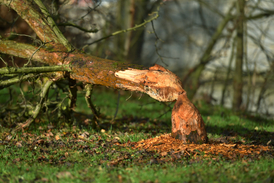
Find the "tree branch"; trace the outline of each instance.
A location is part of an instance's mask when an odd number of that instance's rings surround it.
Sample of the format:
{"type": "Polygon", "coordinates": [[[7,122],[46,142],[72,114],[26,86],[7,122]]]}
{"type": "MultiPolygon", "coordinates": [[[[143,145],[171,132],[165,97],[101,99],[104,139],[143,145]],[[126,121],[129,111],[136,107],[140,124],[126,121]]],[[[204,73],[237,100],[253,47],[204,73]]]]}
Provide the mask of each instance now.
{"type": "Polygon", "coordinates": [[[35,77],[35,74],[30,74],[22,76],[17,76],[9,79],[7,80],[2,80],[1,78],[0,83],[0,89],[6,88],[7,87],[16,83],[18,83],[25,80],[35,77]]]}
{"type": "Polygon", "coordinates": [[[39,7],[39,4],[40,6],[41,10],[44,14],[44,15],[34,8],[34,6],[31,1],[13,0],[0,0],[0,3],[5,5],[15,10],[19,16],[21,16],[29,25],[34,31],[39,38],[44,42],[50,43],[46,46],[51,46],[49,45],[55,46],[55,49],[63,50],[64,52],[64,45],[69,51],[73,49],[72,48],[66,39],[62,34],[52,19],[49,14],[47,14],[43,4],[42,6],[40,3],[40,0],[35,0],[39,7]],[[49,23],[45,21],[46,20],[50,21],[49,22],[49,23]],[[45,15],[46,17],[43,16],[45,15]]]}
{"type": "Polygon", "coordinates": [[[47,10],[43,3],[42,4],[41,0],[34,0],[36,4],[37,4],[44,15],[45,16],[48,23],[52,30],[53,30],[59,41],[59,43],[62,43],[67,49],[69,51],[73,50],[73,47],[72,46],[64,36],[60,30],[55,23],[50,14],[47,10]]]}
{"type": "Polygon", "coordinates": [[[93,103],[92,102],[91,98],[92,92],[93,87],[92,84],[88,84],[86,85],[85,86],[86,91],[85,98],[86,102],[88,106],[91,110],[94,116],[95,120],[98,120],[99,118],[99,113],[96,109],[93,103]]]}
{"type": "Polygon", "coordinates": [[[151,14],[155,14],[156,15],[148,20],[144,20],[144,22],[138,25],[134,25],[136,26],[123,30],[120,30],[115,32],[111,34],[101,38],[88,44],[87,44],[83,47],[81,48],[84,49],[88,46],[92,45],[93,44],[101,41],[108,38],[119,34],[128,32],[134,30],[135,32],[135,30],[144,26],[148,23],[151,22],[159,17],[158,10],[159,12],[159,8],[158,6],[157,11],[151,13],[151,14]]]}
{"type": "Polygon", "coordinates": [[[95,28],[96,29],[86,29],[80,26],[78,26],[78,25],[71,22],[68,22],[64,23],[59,23],[58,26],[69,26],[74,27],[82,31],[90,33],[97,33],[99,30],[95,28]]]}
{"type": "Polygon", "coordinates": [[[262,13],[254,14],[256,15],[251,15],[246,17],[247,20],[253,20],[260,19],[260,18],[272,16],[274,13],[274,11],[273,10],[269,10],[262,8],[257,5],[258,6],[250,6],[251,8],[262,11],[262,13]]]}
{"type": "Polygon", "coordinates": [[[218,15],[223,18],[225,18],[225,17],[218,9],[214,7],[210,4],[209,4],[205,1],[201,0],[197,0],[200,4],[204,4],[203,5],[214,13],[218,15]]]}
{"type": "Polygon", "coordinates": [[[215,32],[211,38],[207,46],[200,59],[200,62],[194,68],[189,71],[183,79],[183,84],[184,86],[188,86],[186,83],[191,74],[193,77],[191,85],[188,89],[189,91],[188,96],[191,100],[193,98],[199,86],[199,78],[207,63],[210,62],[211,58],[211,53],[214,47],[221,35],[228,22],[233,18],[234,18],[231,14],[235,4],[235,2],[234,2],[228,11],[225,17],[220,23],[215,32]]]}
{"type": "Polygon", "coordinates": [[[34,111],[33,110],[33,114],[31,118],[30,118],[24,123],[19,124],[12,132],[12,133],[16,133],[15,132],[28,126],[35,120],[39,113],[46,98],[49,88],[53,82],[54,81],[49,79],[44,85],[40,93],[40,101],[37,105],[34,111]]]}
{"type": "Polygon", "coordinates": [[[156,100],[163,101],[173,101],[177,99],[178,95],[184,91],[182,87],[181,82],[175,74],[158,65],[153,66],[148,69],[146,67],[133,64],[124,63],[96,57],[80,53],[54,52],[48,51],[42,47],[33,55],[33,52],[37,50],[37,47],[21,43],[17,43],[13,41],[4,41],[0,40],[0,52],[11,55],[23,58],[28,58],[32,55],[33,60],[54,65],[68,64],[71,67],[70,78],[87,83],[104,85],[104,86],[134,91],[138,91],[146,93],[156,100]]]}
{"type": "Polygon", "coordinates": [[[267,12],[261,13],[255,15],[251,15],[246,17],[247,20],[253,20],[260,19],[260,18],[272,16],[274,13],[274,11],[269,12],[271,11],[267,12]]]}
{"type": "Polygon", "coordinates": [[[61,65],[59,66],[53,66],[35,67],[23,67],[19,68],[11,67],[6,67],[0,68],[0,74],[14,74],[25,73],[23,74],[30,73],[40,73],[51,72],[62,71],[66,71],[70,72],[71,70],[69,66],[70,65],[61,65]]]}

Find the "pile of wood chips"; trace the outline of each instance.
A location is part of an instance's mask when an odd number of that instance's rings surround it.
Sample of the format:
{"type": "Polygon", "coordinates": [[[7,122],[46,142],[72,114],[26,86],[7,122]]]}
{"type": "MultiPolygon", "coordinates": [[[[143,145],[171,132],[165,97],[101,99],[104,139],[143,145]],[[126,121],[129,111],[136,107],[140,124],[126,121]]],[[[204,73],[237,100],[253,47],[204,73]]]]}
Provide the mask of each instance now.
{"type": "Polygon", "coordinates": [[[217,155],[221,155],[229,159],[234,159],[238,157],[243,157],[247,155],[258,155],[271,149],[269,146],[257,145],[248,145],[228,143],[220,143],[212,141],[206,144],[183,144],[180,140],[172,138],[170,134],[165,134],[163,135],[145,140],[142,140],[136,143],[133,143],[132,145],[134,149],[145,149],[148,151],[155,151],[159,153],[163,156],[166,156],[169,152],[176,153],[180,153],[186,155],[196,156],[199,155],[203,155],[203,157],[207,157],[212,158],[217,155]]]}

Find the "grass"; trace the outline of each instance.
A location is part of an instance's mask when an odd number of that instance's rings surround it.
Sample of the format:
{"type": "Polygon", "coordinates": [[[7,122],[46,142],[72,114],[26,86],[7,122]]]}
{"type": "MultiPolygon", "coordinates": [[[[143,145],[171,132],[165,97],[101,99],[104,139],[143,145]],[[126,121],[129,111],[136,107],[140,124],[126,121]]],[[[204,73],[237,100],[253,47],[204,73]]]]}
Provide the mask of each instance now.
{"type": "Polygon", "coordinates": [[[14,165],[6,164],[2,162],[0,164],[1,168],[0,172],[2,181],[7,182],[23,182],[21,181],[29,182],[37,180],[37,181],[60,182],[80,182],[84,181],[93,182],[164,182],[223,182],[272,182],[274,177],[274,166],[273,162],[262,158],[261,160],[248,163],[241,161],[232,162],[218,161],[220,162],[205,161],[201,163],[194,163],[189,165],[181,164],[148,165],[136,166],[129,166],[125,168],[120,168],[122,167],[115,168],[102,165],[96,166],[78,163],[73,165],[67,164],[61,166],[35,164],[29,165],[28,164],[14,165]]]}
{"type": "MultiPolygon", "coordinates": [[[[116,119],[112,121],[117,105],[118,91],[98,87],[94,89],[92,98],[95,105],[105,117],[100,124],[103,130],[94,129],[89,125],[84,125],[83,121],[92,114],[86,105],[80,91],[77,103],[75,126],[71,126],[61,121],[57,124],[55,121],[41,120],[34,123],[23,132],[18,132],[14,137],[10,133],[11,126],[3,120],[11,110],[2,110],[2,120],[0,120],[0,182],[122,182],[231,182],[274,182],[274,156],[273,151],[266,153],[229,160],[220,155],[210,159],[206,159],[201,156],[180,156],[176,158],[172,152],[160,161],[156,161],[161,157],[160,153],[143,150],[133,149],[128,146],[118,145],[130,142],[135,142],[165,133],[169,133],[171,129],[170,119],[172,104],[159,103],[145,95],[140,98],[140,94],[121,91],[120,96],[119,108],[116,119]]],[[[237,143],[268,145],[273,147],[274,121],[246,114],[239,114],[218,106],[211,106],[199,101],[196,105],[201,112],[205,122],[208,136],[211,140],[222,141],[229,139],[237,143]]],[[[8,102],[8,89],[0,90],[0,105],[8,102]]],[[[20,92],[12,87],[13,96],[19,96],[20,92]]],[[[13,98],[13,103],[17,103],[17,99],[13,98]]],[[[44,119],[43,114],[39,118],[44,119]]],[[[66,96],[62,94],[60,98],[66,96]]],[[[31,97],[30,93],[27,97],[31,97]]]]}

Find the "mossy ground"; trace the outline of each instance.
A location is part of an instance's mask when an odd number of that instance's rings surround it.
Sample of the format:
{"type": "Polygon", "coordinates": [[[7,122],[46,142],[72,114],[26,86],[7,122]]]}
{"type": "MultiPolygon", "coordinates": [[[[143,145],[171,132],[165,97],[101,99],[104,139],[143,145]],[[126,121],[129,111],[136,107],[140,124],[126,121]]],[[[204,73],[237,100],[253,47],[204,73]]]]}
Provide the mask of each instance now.
{"type": "MultiPolygon", "coordinates": [[[[103,116],[99,122],[100,128],[94,128],[85,120],[93,117],[85,102],[83,92],[79,92],[76,111],[73,115],[75,119],[71,124],[61,120],[52,119],[48,120],[46,113],[42,112],[37,120],[28,128],[13,135],[9,133],[16,123],[25,121],[16,121],[17,117],[8,116],[12,111],[10,105],[5,109],[1,108],[0,151],[0,182],[112,182],[265,182],[274,182],[274,155],[273,151],[274,137],[274,121],[251,115],[236,113],[218,106],[205,105],[202,101],[195,104],[204,118],[209,139],[214,142],[269,146],[270,150],[266,152],[228,159],[220,154],[206,159],[201,151],[198,155],[183,153],[179,154],[171,150],[164,155],[160,152],[134,148],[130,145],[141,140],[155,137],[171,131],[170,115],[173,104],[161,103],[139,93],[121,91],[117,116],[113,119],[117,107],[118,91],[95,86],[92,98],[94,103],[103,116]],[[11,124],[6,122],[10,118],[11,124]]],[[[0,90],[0,96],[1,106],[9,100],[8,90],[0,90]]],[[[26,98],[31,98],[33,94],[27,93],[26,98]]],[[[18,90],[12,90],[14,96],[18,90]]],[[[20,99],[13,99],[14,104],[20,99]]],[[[56,97],[52,91],[52,97],[56,97]]]]}

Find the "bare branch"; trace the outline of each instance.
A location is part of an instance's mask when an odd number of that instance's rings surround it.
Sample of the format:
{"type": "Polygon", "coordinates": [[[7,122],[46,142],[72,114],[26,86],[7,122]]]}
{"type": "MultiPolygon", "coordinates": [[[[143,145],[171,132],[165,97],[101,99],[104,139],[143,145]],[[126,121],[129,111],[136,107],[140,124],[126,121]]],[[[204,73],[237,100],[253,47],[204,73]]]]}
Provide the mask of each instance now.
{"type": "Polygon", "coordinates": [[[48,72],[65,71],[71,71],[69,65],[62,65],[58,66],[52,66],[34,67],[29,67],[13,68],[15,67],[7,68],[9,67],[0,68],[0,75],[7,74],[14,74],[25,73],[23,74],[30,73],[43,73],[48,72]]]}
{"type": "Polygon", "coordinates": [[[70,51],[73,49],[56,25],[50,16],[47,12],[44,6],[40,1],[41,0],[35,0],[39,7],[40,7],[43,14],[42,14],[37,10],[34,7],[31,1],[24,1],[24,3],[18,0],[0,0],[0,3],[2,3],[7,6],[10,7],[16,11],[18,15],[22,17],[29,25],[34,31],[39,38],[44,42],[48,42],[51,43],[47,46],[52,45],[54,45],[56,50],[57,49],[57,45],[59,45],[59,49],[64,51],[64,46],[70,51]],[[43,15],[47,16],[45,18],[50,22],[45,22],[43,18],[41,18],[45,16],[43,15]]]}
{"type": "Polygon", "coordinates": [[[35,120],[39,113],[46,98],[46,96],[48,92],[49,88],[53,82],[54,81],[49,79],[44,85],[40,94],[40,101],[37,105],[34,111],[33,110],[33,114],[32,117],[28,119],[25,123],[22,123],[18,124],[18,126],[12,131],[13,135],[15,132],[28,126],[35,120]]]}
{"type": "Polygon", "coordinates": [[[69,26],[74,27],[82,31],[90,33],[96,33],[100,30],[96,29],[87,29],[77,25],[71,22],[67,22],[65,23],[59,23],[58,26],[69,26]]]}
{"type": "Polygon", "coordinates": [[[225,18],[225,14],[224,16],[219,10],[215,8],[211,5],[206,2],[207,1],[202,0],[198,0],[199,3],[203,5],[214,13],[218,14],[220,17],[225,18]]]}
{"type": "Polygon", "coordinates": [[[35,74],[29,74],[22,76],[18,76],[11,78],[10,78],[7,80],[2,80],[1,78],[0,83],[0,89],[2,89],[12,85],[16,83],[18,83],[25,80],[32,78],[36,76],[35,74]]]}
{"type": "Polygon", "coordinates": [[[234,18],[234,16],[230,14],[234,8],[235,4],[235,1],[231,6],[227,13],[225,17],[220,23],[215,32],[211,38],[207,46],[200,59],[200,62],[194,68],[189,71],[183,79],[183,85],[187,86],[186,85],[186,83],[191,74],[195,78],[192,82],[192,86],[189,89],[189,98],[192,99],[199,86],[199,80],[196,78],[199,78],[207,63],[210,62],[211,58],[211,53],[215,45],[222,34],[223,30],[226,26],[228,22],[234,18]]]}
{"type": "Polygon", "coordinates": [[[253,20],[260,19],[266,17],[266,18],[273,15],[274,13],[274,11],[267,11],[269,12],[259,13],[255,15],[251,15],[246,17],[247,20],[253,20]]]}
{"type": "Polygon", "coordinates": [[[98,42],[99,42],[110,37],[123,33],[125,33],[131,31],[135,31],[135,30],[144,26],[148,23],[151,22],[159,17],[158,11],[159,13],[159,8],[158,6],[157,11],[151,13],[151,14],[155,14],[156,15],[148,20],[146,20],[142,23],[138,25],[136,25],[133,27],[123,30],[117,31],[111,34],[101,38],[97,40],[87,44],[83,47],[81,48],[83,49],[87,48],[86,47],[98,42]]]}
{"type": "Polygon", "coordinates": [[[72,46],[64,36],[60,30],[55,23],[50,14],[44,5],[41,1],[42,0],[34,0],[35,2],[39,7],[46,18],[47,22],[51,28],[53,30],[59,41],[59,43],[63,44],[67,49],[69,51],[73,50],[73,47],[72,46]]]}

